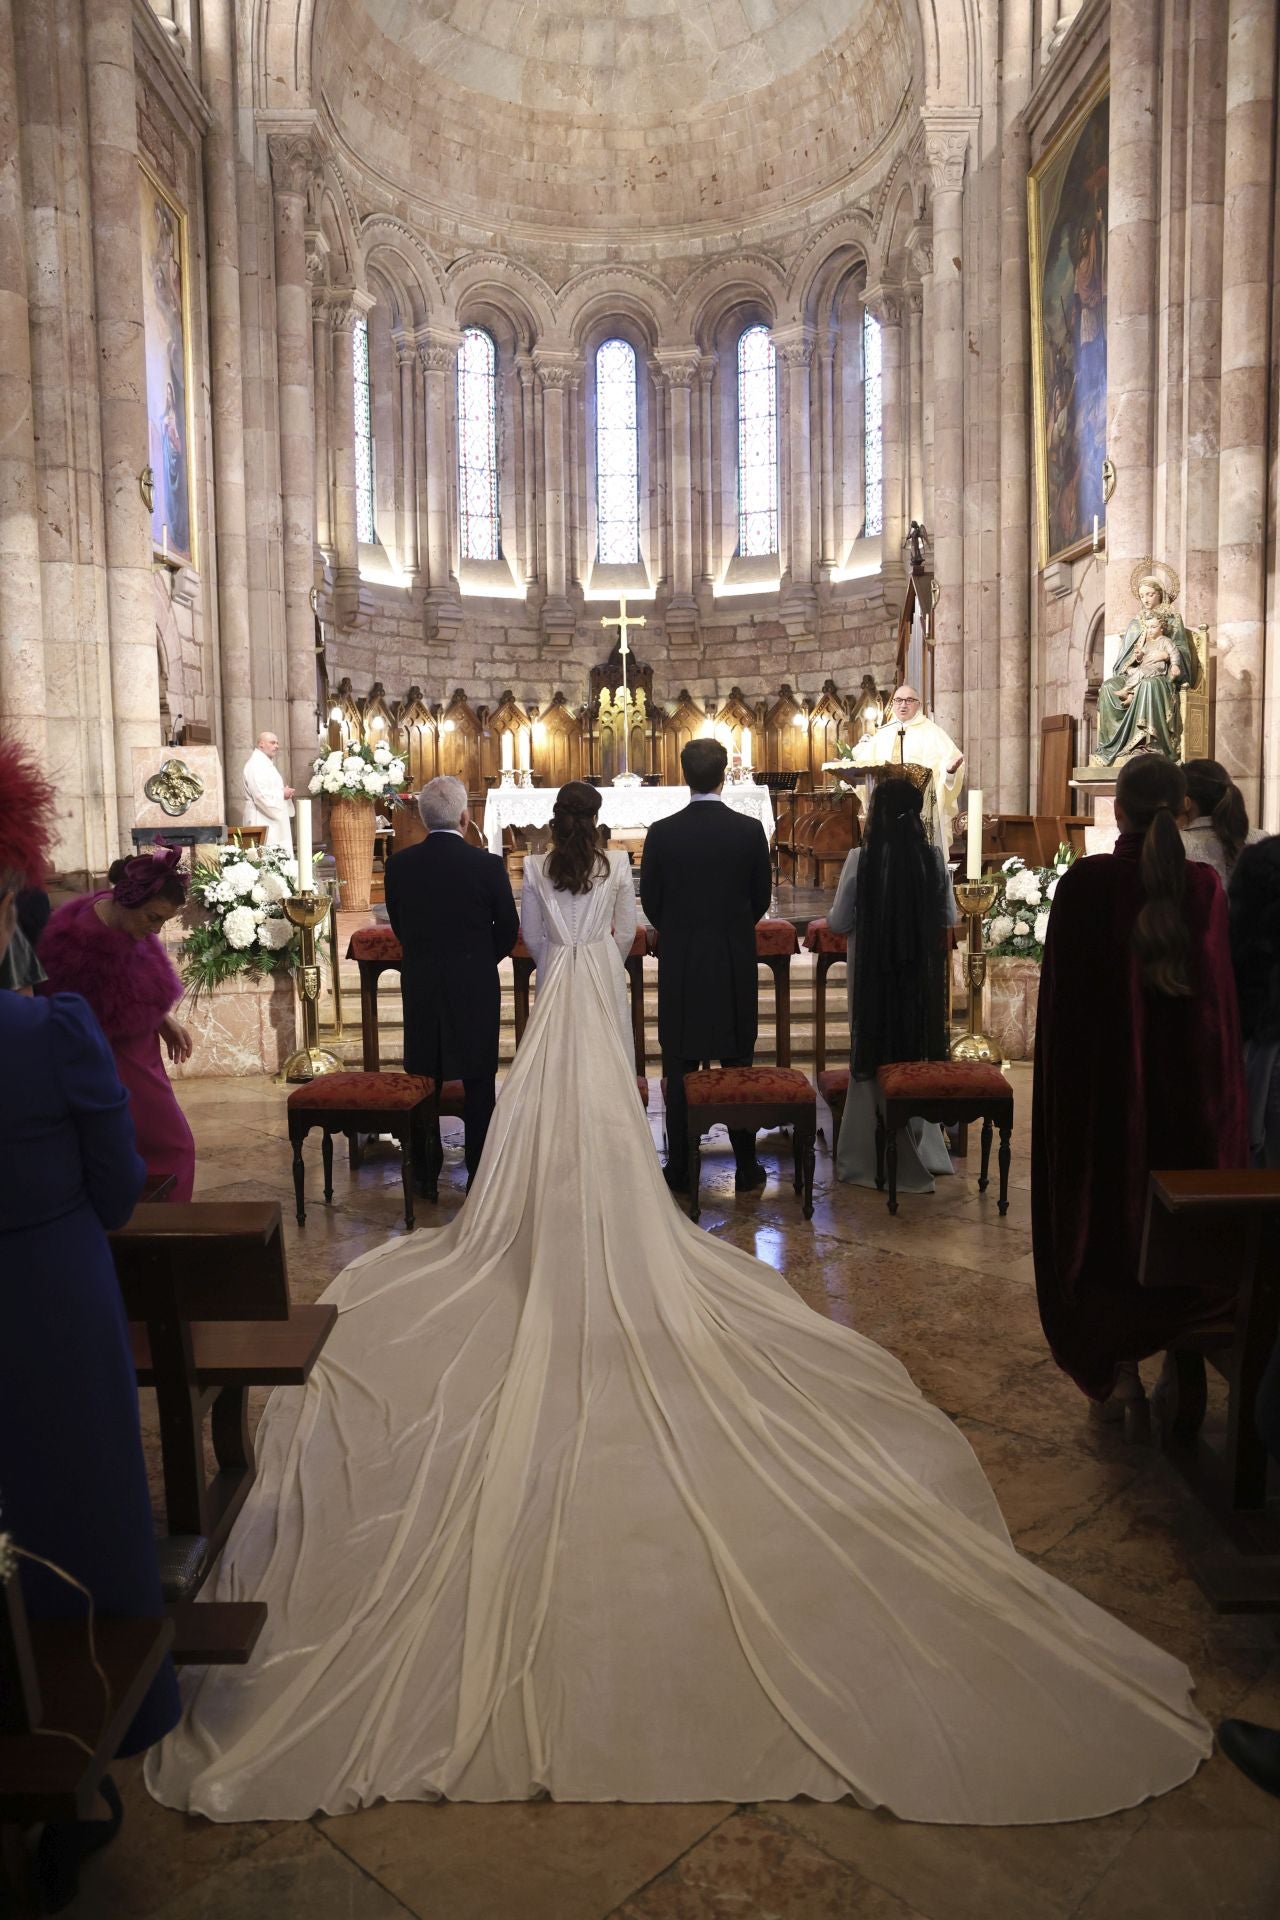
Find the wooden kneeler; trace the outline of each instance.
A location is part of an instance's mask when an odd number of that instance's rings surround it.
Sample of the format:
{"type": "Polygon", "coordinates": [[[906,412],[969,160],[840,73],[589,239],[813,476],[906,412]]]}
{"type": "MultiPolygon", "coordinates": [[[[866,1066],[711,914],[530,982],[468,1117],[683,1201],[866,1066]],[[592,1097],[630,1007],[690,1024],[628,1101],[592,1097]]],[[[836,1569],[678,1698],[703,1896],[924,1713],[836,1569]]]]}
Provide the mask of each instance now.
{"type": "Polygon", "coordinates": [[[261,1603],[192,1604],[253,1484],[256,1469],[248,1422],[248,1391],[252,1387],[305,1384],[337,1318],[334,1305],[291,1305],[279,1205],[199,1202],[185,1205],[143,1204],[110,1240],[131,1330],[138,1383],[155,1389],[158,1403],[168,1539],[159,1542],[163,1585],[175,1621],[174,1659],[200,1665],[247,1662],[267,1613],[261,1603]],[[216,1471],[209,1477],[205,1463],[205,1417],[209,1420],[216,1471]]]}

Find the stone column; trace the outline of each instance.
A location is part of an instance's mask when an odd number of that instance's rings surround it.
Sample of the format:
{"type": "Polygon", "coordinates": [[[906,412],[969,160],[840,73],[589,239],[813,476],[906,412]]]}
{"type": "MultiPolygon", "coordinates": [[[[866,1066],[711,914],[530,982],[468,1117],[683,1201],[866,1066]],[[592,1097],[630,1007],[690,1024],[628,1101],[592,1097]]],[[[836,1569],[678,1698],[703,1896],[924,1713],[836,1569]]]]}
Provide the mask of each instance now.
{"type": "MultiPolygon", "coordinates": [[[[315,397],[314,420],[314,455],[316,514],[316,543],[327,565],[333,566],[336,560],[332,496],[329,427],[332,399],[329,291],[324,279],[322,256],[308,252],[308,263],[311,280],[313,374],[315,397]]],[[[320,236],[311,234],[309,241],[320,236]]]]}
{"type": "Polygon", "coordinates": [[[1223,198],[1227,45],[1220,0],[1192,0],[1188,36],[1186,275],[1185,460],[1182,551],[1183,604],[1197,623],[1216,629],[1219,522],[1219,450],[1224,227],[1223,198]]]}
{"type": "Polygon", "coordinates": [[[963,246],[964,183],[971,128],[940,112],[926,114],[926,155],[933,181],[931,302],[934,378],[933,469],[935,573],[941,593],[934,617],[936,679],[935,718],[956,740],[963,740],[965,674],[964,651],[964,406],[965,360],[963,246]]]}
{"type": "Polygon", "coordinates": [[[535,587],[539,578],[535,470],[535,394],[532,356],[522,351],[516,358],[516,370],[519,378],[523,524],[522,576],[527,589],[535,587]]]}
{"type": "Polygon", "coordinates": [[[213,472],[216,530],[219,654],[221,670],[221,744],[229,813],[240,808],[239,772],[254,745],[257,730],[252,704],[243,376],[240,288],[240,225],[236,170],[235,8],[232,0],[204,0],[201,16],[203,39],[203,86],[213,116],[203,146],[207,222],[209,329],[213,472]]]}
{"type": "Polygon", "coordinates": [[[933,257],[931,238],[918,233],[913,238],[908,252],[912,269],[919,277],[921,298],[919,368],[920,396],[921,514],[931,545],[934,537],[934,493],[933,470],[934,436],[932,261],[933,257]]]}
{"type": "Polygon", "coordinates": [[[821,481],[819,565],[822,577],[829,579],[839,560],[836,535],[835,460],[835,414],[834,381],[835,353],[833,345],[827,339],[819,349],[820,477],[821,481]]]}
{"type": "Polygon", "coordinates": [[[904,296],[907,323],[906,412],[907,483],[905,489],[905,511],[908,521],[925,522],[924,499],[922,316],[923,296],[919,286],[907,290],[904,296]]]}
{"type": "Polygon", "coordinates": [[[16,58],[11,0],[0,0],[0,342],[0,578],[0,728],[19,734],[35,755],[44,758],[47,743],[42,583],[37,515],[30,320],[28,303],[16,58]]]}
{"type": "Polygon", "coordinates": [[[310,288],[307,271],[306,226],[308,192],[317,173],[320,156],[310,129],[270,134],[276,283],[276,331],[289,741],[287,784],[304,789],[317,748],[315,701],[315,629],[313,609],[315,516],[314,409],[310,288]]]}
{"type": "Polygon", "coordinates": [[[85,11],[90,176],[103,474],[103,500],[117,813],[120,844],[128,849],[135,812],[132,791],[132,749],[160,744],[160,716],[151,530],[139,484],[149,453],[144,347],[136,93],[131,0],[99,0],[85,11]]]}
{"type": "Polygon", "coordinates": [[[1027,176],[1030,159],[1029,135],[1021,114],[1029,96],[1032,74],[1030,6],[1014,6],[1004,16],[1001,192],[1001,367],[999,429],[999,646],[996,685],[983,690],[998,712],[999,803],[1003,811],[1024,811],[1034,806],[1032,740],[1040,718],[1030,710],[1030,664],[1032,548],[1031,534],[1030,345],[1028,282],[1027,176]]]}
{"type": "Polygon", "coordinates": [[[400,546],[401,569],[411,585],[416,583],[419,567],[419,542],[417,489],[416,344],[398,331],[393,338],[400,378],[400,406],[402,465],[402,526],[400,546]]]}
{"type": "Polygon", "coordinates": [[[1274,206],[1275,87],[1277,26],[1275,0],[1229,0],[1226,105],[1226,153],[1222,301],[1220,468],[1217,627],[1219,653],[1214,750],[1242,790],[1252,820],[1259,814],[1261,766],[1269,774],[1265,826],[1273,832],[1280,826],[1280,782],[1275,755],[1280,751],[1280,687],[1265,659],[1267,546],[1270,245],[1274,206]]]}
{"type": "Polygon", "coordinates": [[[461,619],[457,581],[451,570],[449,555],[449,509],[450,477],[448,459],[451,383],[456,388],[457,358],[461,335],[447,330],[428,329],[418,336],[417,347],[423,372],[426,469],[427,577],[426,612],[429,633],[450,632],[461,619]]]}
{"type": "Polygon", "coordinates": [[[714,384],[719,358],[712,352],[702,356],[699,370],[700,434],[700,583],[703,598],[709,603],[713,592],[716,572],[716,525],[714,467],[714,384]]]}
{"type": "Polygon", "coordinates": [[[865,305],[881,327],[882,528],[881,545],[881,581],[887,594],[899,596],[904,575],[903,541],[906,533],[903,518],[905,414],[902,385],[903,297],[900,289],[878,286],[866,290],[865,305]]]}
{"type": "Polygon", "coordinates": [[[815,600],[813,577],[813,528],[810,399],[810,367],[814,345],[812,329],[805,326],[774,331],[775,353],[785,370],[787,386],[787,434],[789,479],[787,568],[783,584],[783,603],[787,611],[803,616],[811,610],[815,600]]]}
{"type": "Polygon", "coordinates": [[[359,596],[359,548],[356,479],[356,434],[354,374],[354,333],[359,320],[366,315],[372,303],[369,297],[354,289],[333,290],[328,301],[332,333],[332,397],[331,422],[334,481],[333,517],[335,606],[339,625],[349,624],[357,611],[359,596]]]}
{"type": "Polygon", "coordinates": [[[1155,343],[1157,328],[1157,198],[1159,163],[1159,52],[1161,11],[1148,0],[1112,0],[1110,54],[1111,88],[1109,162],[1107,451],[1117,470],[1117,485],[1107,511],[1106,631],[1121,632],[1134,612],[1131,578],[1135,565],[1151,556],[1153,537],[1155,438],[1155,343]]]}
{"type": "Polygon", "coordinates": [[[666,614],[668,628],[689,629],[696,623],[696,606],[693,593],[693,477],[691,411],[691,387],[698,370],[698,355],[685,350],[659,350],[654,359],[669,396],[670,449],[671,594],[666,614]]]}
{"type": "Polygon", "coordinates": [[[536,349],[534,363],[543,397],[543,495],[546,535],[546,591],[542,611],[542,629],[549,634],[565,634],[574,630],[574,613],[567,596],[566,439],[565,396],[575,383],[576,365],[570,356],[536,349]]]}

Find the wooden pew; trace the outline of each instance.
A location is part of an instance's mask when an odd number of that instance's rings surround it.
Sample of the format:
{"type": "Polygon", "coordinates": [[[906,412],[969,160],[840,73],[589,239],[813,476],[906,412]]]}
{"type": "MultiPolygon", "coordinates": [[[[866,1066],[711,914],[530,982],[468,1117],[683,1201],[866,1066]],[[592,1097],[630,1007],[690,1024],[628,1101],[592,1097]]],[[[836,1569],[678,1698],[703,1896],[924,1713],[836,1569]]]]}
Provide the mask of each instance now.
{"type": "Polygon", "coordinates": [[[159,1541],[162,1582],[176,1622],[175,1660],[201,1664],[246,1662],[266,1615],[260,1603],[192,1604],[250,1490],[256,1470],[248,1422],[248,1390],[254,1386],[301,1385],[307,1380],[338,1314],[334,1305],[291,1305],[278,1203],[141,1204],[127,1225],[109,1237],[129,1319],[138,1383],[155,1389],[158,1401],[168,1539],[159,1541]],[[210,1478],[205,1463],[205,1416],[217,1469],[210,1478]]]}
{"type": "Polygon", "coordinates": [[[1280,1329],[1280,1170],[1156,1172],[1151,1175],[1139,1272],[1142,1286],[1204,1288],[1207,1277],[1222,1288],[1169,1348],[1172,1382],[1163,1382],[1158,1404],[1163,1452],[1224,1528],[1232,1549],[1193,1564],[1196,1580],[1219,1611],[1270,1611],[1280,1609],[1280,1507],[1268,1498],[1268,1456],[1253,1422],[1257,1391],[1280,1329]],[[1207,1408],[1206,1363],[1228,1382],[1227,1419],[1221,1445],[1214,1445],[1203,1431],[1207,1408]]]}

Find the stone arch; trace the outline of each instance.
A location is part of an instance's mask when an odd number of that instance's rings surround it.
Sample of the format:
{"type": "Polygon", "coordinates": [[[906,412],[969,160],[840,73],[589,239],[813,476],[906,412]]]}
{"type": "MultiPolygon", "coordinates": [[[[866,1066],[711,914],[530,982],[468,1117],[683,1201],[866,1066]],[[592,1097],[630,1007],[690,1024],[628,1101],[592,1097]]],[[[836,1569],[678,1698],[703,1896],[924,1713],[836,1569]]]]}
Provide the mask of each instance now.
{"type": "Polygon", "coordinates": [[[534,270],[497,253],[464,255],[450,267],[445,277],[444,294],[447,313],[455,326],[469,324],[469,315],[476,305],[486,300],[509,316],[526,349],[558,332],[555,317],[555,298],[548,284],[534,270]]]}
{"type": "Polygon", "coordinates": [[[391,295],[397,324],[412,329],[440,320],[444,305],[442,277],[437,263],[424,242],[403,222],[380,213],[366,217],[359,230],[359,245],[365,273],[378,275],[391,295]]]}
{"type": "Polygon", "coordinates": [[[785,275],[777,262],[767,255],[752,253],[722,257],[696,272],[682,290],[673,320],[677,337],[694,339],[704,350],[711,345],[726,316],[736,306],[756,305],[771,326],[781,325],[796,317],[788,300],[785,275]]]}
{"type": "Polygon", "coordinates": [[[673,327],[673,300],[669,289],[655,276],[637,268],[594,268],[574,277],[562,288],[558,297],[559,323],[579,351],[594,328],[612,315],[625,316],[644,335],[650,351],[659,344],[664,344],[673,327]]]}
{"type": "Polygon", "coordinates": [[[787,302],[799,318],[813,321],[823,281],[829,281],[831,261],[850,262],[860,257],[867,269],[868,276],[878,275],[879,259],[875,244],[874,223],[868,210],[860,206],[828,223],[819,230],[791,268],[786,287],[787,302]]]}
{"type": "Polygon", "coordinates": [[[905,9],[909,21],[914,13],[919,36],[918,53],[923,74],[926,100],[929,106],[965,106],[981,104],[985,49],[982,27],[982,0],[917,0],[916,8],[905,9]]]}

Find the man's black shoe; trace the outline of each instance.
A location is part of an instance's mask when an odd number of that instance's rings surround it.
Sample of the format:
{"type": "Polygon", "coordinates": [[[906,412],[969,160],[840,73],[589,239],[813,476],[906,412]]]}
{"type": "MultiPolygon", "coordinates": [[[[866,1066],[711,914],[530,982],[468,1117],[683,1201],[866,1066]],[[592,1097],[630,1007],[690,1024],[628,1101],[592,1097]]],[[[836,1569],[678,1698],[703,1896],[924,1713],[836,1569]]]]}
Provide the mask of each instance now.
{"type": "Polygon", "coordinates": [[[735,1174],[735,1190],[739,1192],[748,1192],[758,1190],[766,1185],[769,1173],[763,1164],[757,1161],[748,1169],[739,1168],[735,1174]]]}
{"type": "Polygon", "coordinates": [[[1223,1752],[1257,1787],[1280,1798],[1280,1731],[1239,1719],[1226,1719],[1219,1725],[1217,1733],[1218,1742],[1223,1752]]]}

